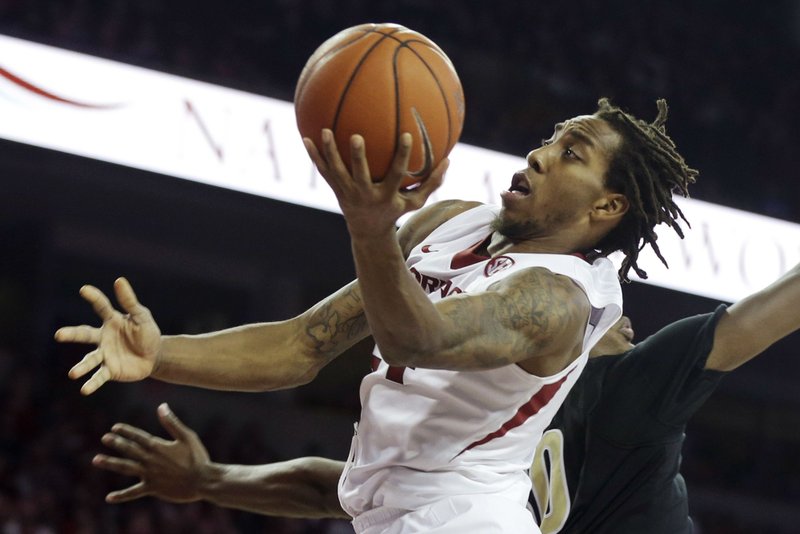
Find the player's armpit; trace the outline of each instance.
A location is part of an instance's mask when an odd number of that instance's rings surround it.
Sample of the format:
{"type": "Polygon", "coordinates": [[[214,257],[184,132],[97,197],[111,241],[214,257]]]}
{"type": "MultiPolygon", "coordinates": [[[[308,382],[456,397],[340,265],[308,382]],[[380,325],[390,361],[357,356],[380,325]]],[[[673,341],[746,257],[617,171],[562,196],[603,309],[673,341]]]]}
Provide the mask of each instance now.
{"type": "Polygon", "coordinates": [[[584,332],[591,308],[587,296],[571,279],[542,268],[531,268],[519,272],[495,284],[487,291],[475,294],[462,294],[442,300],[436,306],[442,317],[443,331],[438,341],[427,354],[421,354],[417,362],[402,363],[402,365],[459,370],[475,370],[495,368],[516,362],[530,373],[544,376],[558,372],[580,354],[584,332]]]}

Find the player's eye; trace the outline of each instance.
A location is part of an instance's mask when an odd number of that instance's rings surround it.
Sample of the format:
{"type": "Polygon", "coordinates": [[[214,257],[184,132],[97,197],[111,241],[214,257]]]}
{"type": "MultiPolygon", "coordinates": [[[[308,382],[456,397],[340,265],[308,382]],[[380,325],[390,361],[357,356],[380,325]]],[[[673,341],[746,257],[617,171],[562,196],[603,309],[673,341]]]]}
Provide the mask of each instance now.
{"type": "Polygon", "coordinates": [[[553,143],[552,139],[542,139],[541,142],[541,146],[547,146],[552,144],[553,143]]]}

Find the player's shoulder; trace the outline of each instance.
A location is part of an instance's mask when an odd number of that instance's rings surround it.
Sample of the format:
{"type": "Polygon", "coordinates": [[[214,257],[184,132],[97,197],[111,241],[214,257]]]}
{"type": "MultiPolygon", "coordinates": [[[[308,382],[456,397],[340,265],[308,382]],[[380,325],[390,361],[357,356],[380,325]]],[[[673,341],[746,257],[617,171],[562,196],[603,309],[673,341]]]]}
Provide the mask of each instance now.
{"type": "Polygon", "coordinates": [[[583,311],[588,311],[590,307],[590,302],[581,286],[571,277],[545,266],[524,266],[515,271],[509,273],[507,277],[490,286],[492,289],[508,293],[514,293],[531,298],[535,295],[535,300],[550,299],[550,305],[557,307],[568,304],[573,308],[583,311]]]}
{"type": "Polygon", "coordinates": [[[495,264],[487,266],[487,276],[490,275],[498,282],[504,278],[505,286],[515,285],[520,287],[547,286],[559,290],[562,295],[569,295],[592,303],[594,307],[603,308],[609,305],[615,305],[621,309],[622,303],[621,289],[616,269],[611,262],[602,257],[591,264],[577,255],[565,254],[537,254],[512,254],[508,257],[502,255],[492,259],[495,264]]]}
{"type": "Polygon", "coordinates": [[[402,226],[398,232],[398,239],[405,255],[409,255],[410,251],[437,228],[449,220],[467,211],[483,205],[481,202],[449,199],[430,204],[415,212],[402,226]]]}

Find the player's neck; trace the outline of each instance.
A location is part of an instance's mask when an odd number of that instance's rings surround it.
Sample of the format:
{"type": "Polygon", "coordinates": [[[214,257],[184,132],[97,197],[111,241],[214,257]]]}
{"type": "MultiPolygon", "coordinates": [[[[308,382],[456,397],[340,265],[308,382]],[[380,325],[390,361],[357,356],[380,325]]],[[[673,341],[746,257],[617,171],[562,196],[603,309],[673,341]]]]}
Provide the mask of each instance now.
{"type": "Polygon", "coordinates": [[[515,240],[494,231],[481,245],[476,248],[475,253],[491,257],[511,253],[530,253],[553,254],[573,254],[582,252],[579,248],[566,243],[559,239],[548,236],[521,240],[515,240]]]}

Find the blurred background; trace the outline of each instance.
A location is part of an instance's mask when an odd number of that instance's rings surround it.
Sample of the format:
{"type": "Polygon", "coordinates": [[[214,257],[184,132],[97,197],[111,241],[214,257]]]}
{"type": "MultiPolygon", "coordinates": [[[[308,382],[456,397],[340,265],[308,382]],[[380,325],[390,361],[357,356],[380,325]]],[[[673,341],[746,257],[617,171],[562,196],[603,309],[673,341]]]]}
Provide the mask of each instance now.
{"type": "MultiPolygon", "coordinates": [[[[86,352],[84,347],[56,346],[51,337],[58,326],[98,322],[77,291],[89,282],[110,293],[114,277],[126,275],[166,333],[199,333],[248,322],[284,319],[300,312],[354,278],[346,229],[339,215],[7,141],[0,143],[0,533],[351,533],[347,522],[278,520],[196,504],[173,507],[150,499],[114,507],[103,502],[104,493],[134,482],[90,468],[90,457],[103,449],[99,438],[116,421],[126,421],[163,435],[156,423],[155,406],[164,401],[203,437],[214,460],[248,465],[315,453],[344,459],[358,408],[358,382],[369,366],[363,350],[339,358],[312,384],[291,391],[260,394],[215,393],[159,383],[109,384],[87,399],[65,373],[86,352]]],[[[800,2],[731,0],[592,2],[371,0],[229,0],[225,2],[174,0],[0,0],[0,33],[280,99],[291,100],[295,82],[308,56],[320,43],[343,28],[365,22],[397,22],[428,35],[449,54],[463,82],[468,110],[462,142],[521,156],[550,134],[555,121],[592,111],[602,95],[648,121],[656,115],[655,98],[667,98],[671,111],[667,127],[689,164],[702,171],[692,197],[800,224],[797,171],[800,166],[800,2]]],[[[693,516],[701,533],[793,533],[800,522],[800,367],[795,334],[729,376],[688,427],[683,467],[693,516]]],[[[714,310],[716,301],[632,282],[624,287],[627,311],[640,339],[682,316],[714,310]]]]}

